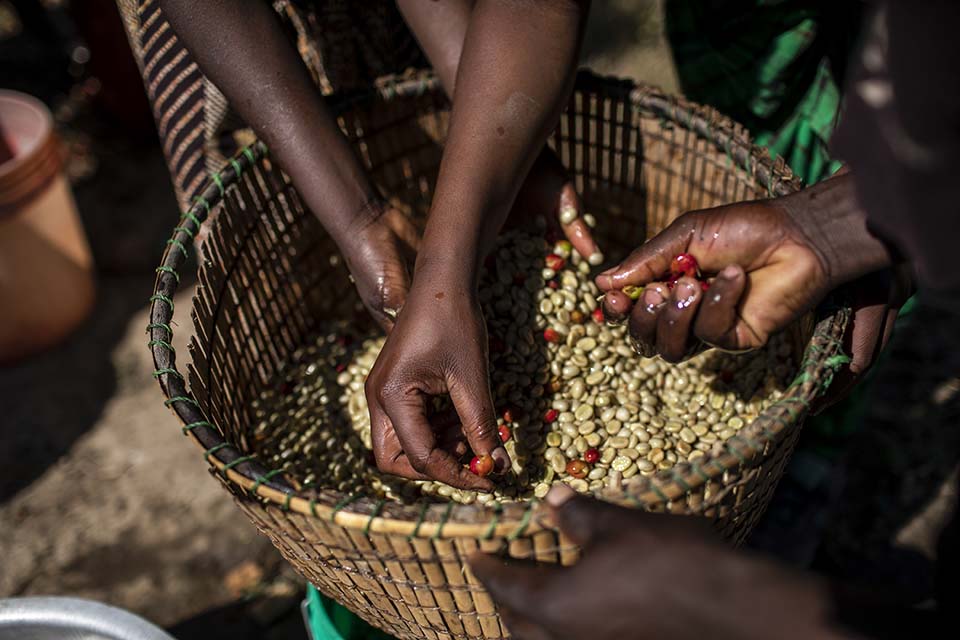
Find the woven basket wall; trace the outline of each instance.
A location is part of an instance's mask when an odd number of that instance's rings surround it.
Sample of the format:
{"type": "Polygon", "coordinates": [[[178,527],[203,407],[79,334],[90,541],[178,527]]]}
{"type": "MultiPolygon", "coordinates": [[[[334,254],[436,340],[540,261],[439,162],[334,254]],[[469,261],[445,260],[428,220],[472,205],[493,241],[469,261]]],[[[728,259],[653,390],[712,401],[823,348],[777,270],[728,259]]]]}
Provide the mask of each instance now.
{"type": "MultiPolygon", "coordinates": [[[[401,638],[505,638],[509,635],[487,594],[466,568],[465,560],[476,548],[549,562],[574,563],[579,552],[543,521],[537,503],[485,508],[478,505],[399,505],[320,489],[305,491],[293,480],[259,462],[251,434],[253,401],[296,350],[310,340],[323,319],[355,317],[357,300],[343,265],[331,266],[335,246],[260,145],[254,145],[229,163],[180,222],[158,270],[149,331],[159,382],[171,408],[204,451],[204,458],[244,512],[308,580],[376,626],[401,638]],[[169,345],[178,272],[199,224],[214,209],[218,216],[205,248],[194,305],[189,388],[169,345]]],[[[617,259],[686,210],[791,193],[801,186],[781,161],[752,146],[744,130],[714,111],[664,95],[657,90],[581,72],[567,110],[551,141],[574,176],[588,209],[598,216],[597,236],[608,257],[617,259]]],[[[686,463],[650,478],[639,478],[609,500],[646,509],[711,517],[721,535],[736,545],[743,541],[764,511],[796,441],[808,402],[828,383],[840,358],[839,343],[849,315],[847,309],[834,309],[793,329],[801,373],[780,402],[697,464],[686,463]]],[[[418,218],[427,214],[449,116],[449,105],[432,75],[385,81],[376,91],[339,100],[340,122],[383,191],[418,218]]]]}

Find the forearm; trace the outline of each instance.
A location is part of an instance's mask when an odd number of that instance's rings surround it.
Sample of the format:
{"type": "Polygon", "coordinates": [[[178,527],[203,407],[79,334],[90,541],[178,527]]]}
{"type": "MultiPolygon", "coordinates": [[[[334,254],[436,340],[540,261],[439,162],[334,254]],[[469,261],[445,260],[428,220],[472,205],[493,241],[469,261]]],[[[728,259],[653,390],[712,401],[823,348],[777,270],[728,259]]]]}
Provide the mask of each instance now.
{"type": "Polygon", "coordinates": [[[349,236],[353,228],[364,221],[364,213],[374,213],[373,204],[377,195],[352,149],[328,111],[307,70],[284,33],[278,19],[267,2],[258,0],[161,0],[162,8],[179,37],[191,52],[202,70],[223,92],[232,106],[270,148],[273,155],[295,183],[306,202],[337,241],[349,236]]]}
{"type": "Polygon", "coordinates": [[[434,268],[462,282],[475,283],[480,264],[504,220],[522,182],[558,118],[573,81],[578,52],[589,2],[560,1],[478,0],[471,16],[456,81],[457,99],[454,103],[450,131],[441,166],[433,204],[417,269],[434,268]]]}
{"type": "Polygon", "coordinates": [[[868,229],[866,213],[857,200],[852,176],[845,172],[792,195],[772,201],[789,214],[807,236],[818,253],[831,283],[836,286],[852,281],[862,276],[892,266],[893,260],[889,247],[868,229]]]}
{"type": "Polygon", "coordinates": [[[448,97],[453,98],[457,72],[472,11],[477,0],[397,0],[398,7],[405,21],[415,36],[421,48],[430,62],[448,97]]]}

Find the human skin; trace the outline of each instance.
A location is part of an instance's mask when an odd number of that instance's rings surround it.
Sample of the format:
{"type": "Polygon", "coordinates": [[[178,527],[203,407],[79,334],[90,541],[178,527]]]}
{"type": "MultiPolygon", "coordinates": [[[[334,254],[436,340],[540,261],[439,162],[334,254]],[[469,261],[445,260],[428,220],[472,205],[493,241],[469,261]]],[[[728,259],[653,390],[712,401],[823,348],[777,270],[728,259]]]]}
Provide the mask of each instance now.
{"type": "Polygon", "coordinates": [[[779,567],[769,561],[732,550],[715,539],[705,518],[656,514],[616,506],[583,496],[560,484],[549,492],[546,502],[559,529],[583,550],[581,559],[572,567],[529,563],[478,553],[469,559],[471,569],[489,591],[513,637],[525,640],[588,638],[595,640],[662,638],[700,640],[704,637],[741,640],[776,638],[785,640],[850,638],[832,622],[832,602],[827,586],[811,578],[779,567]]]}
{"type": "Polygon", "coordinates": [[[432,478],[463,489],[492,490],[492,480],[474,475],[438,442],[447,437],[428,422],[426,410],[430,396],[449,394],[460,420],[459,428],[475,454],[492,456],[500,473],[511,463],[497,433],[487,367],[487,337],[477,291],[480,269],[520,189],[521,179],[531,169],[569,94],[589,3],[566,0],[520,1],[478,0],[472,11],[458,71],[449,136],[441,164],[437,186],[407,302],[366,382],[375,456],[380,470],[411,478],[432,478]]]}
{"type": "Polygon", "coordinates": [[[760,347],[772,336],[818,304],[830,291],[851,283],[855,314],[847,346],[853,358],[844,382],[837,387],[845,389],[874,362],[879,346],[889,337],[896,311],[906,297],[903,277],[891,278],[894,259],[887,245],[869,231],[863,209],[857,204],[852,176],[844,173],[788,197],[735,204],[684,214],[662,232],[637,249],[621,263],[600,274],[595,281],[605,295],[603,307],[608,321],[628,323],[631,339],[644,355],[659,355],[672,363],[682,360],[703,343],[734,352],[760,347]],[[679,253],[691,253],[698,261],[703,277],[711,279],[707,292],[693,278],[681,278],[672,290],[666,285],[670,261],[679,253]],[[636,303],[621,291],[628,285],[645,287],[636,303]]]}
{"type": "MultiPolygon", "coordinates": [[[[161,0],[161,9],[203,71],[225,95],[234,109],[269,146],[271,153],[288,174],[308,207],[316,214],[342,251],[364,305],[382,328],[389,331],[410,287],[409,266],[420,244],[420,230],[382,197],[324,104],[323,99],[267,1],[232,0],[211,0],[197,3],[186,0],[161,0]]],[[[469,1],[447,0],[440,2],[402,3],[430,58],[438,61],[437,71],[451,96],[471,7],[469,1]]],[[[554,219],[562,206],[583,207],[557,156],[545,149],[526,185],[527,209],[554,219]]],[[[598,251],[580,217],[577,222],[563,229],[582,251],[598,251]]]]}

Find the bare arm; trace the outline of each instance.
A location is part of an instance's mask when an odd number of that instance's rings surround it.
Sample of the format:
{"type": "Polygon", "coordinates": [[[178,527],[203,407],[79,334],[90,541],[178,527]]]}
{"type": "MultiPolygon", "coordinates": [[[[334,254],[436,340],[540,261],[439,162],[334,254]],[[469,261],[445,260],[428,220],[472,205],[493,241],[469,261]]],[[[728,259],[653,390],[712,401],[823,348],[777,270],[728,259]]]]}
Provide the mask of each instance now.
{"type": "MultiPolygon", "coordinates": [[[[162,10],[205,74],[220,88],[236,111],[269,146],[271,152],[291,178],[306,203],[319,218],[343,252],[365,303],[383,327],[391,324],[383,309],[400,307],[409,282],[397,245],[396,220],[391,229],[373,223],[382,222],[385,206],[349,144],[326,107],[322,97],[292,44],[287,40],[278,18],[267,2],[259,0],[160,0],[162,10]]],[[[400,235],[405,244],[415,244],[412,229],[404,229],[400,235]]]]}

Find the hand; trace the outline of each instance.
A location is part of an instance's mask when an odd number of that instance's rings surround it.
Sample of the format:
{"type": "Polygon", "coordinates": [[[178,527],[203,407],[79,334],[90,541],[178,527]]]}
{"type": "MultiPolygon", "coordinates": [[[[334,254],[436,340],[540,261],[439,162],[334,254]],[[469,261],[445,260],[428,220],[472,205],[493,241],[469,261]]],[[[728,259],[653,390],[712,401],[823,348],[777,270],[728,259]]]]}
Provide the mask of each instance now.
{"type": "Polygon", "coordinates": [[[406,305],[367,379],[365,389],[370,412],[374,455],[379,470],[408,478],[437,480],[462,489],[490,491],[493,483],[472,473],[457,460],[466,451],[456,447],[457,441],[465,438],[475,454],[493,456],[497,473],[509,468],[510,460],[499,439],[489,383],[486,327],[476,295],[419,271],[406,305]],[[460,420],[456,425],[431,424],[428,414],[431,397],[449,394],[460,420]]]}
{"type": "Polygon", "coordinates": [[[410,278],[407,264],[412,262],[419,247],[420,235],[413,223],[396,208],[377,204],[372,216],[360,217],[351,232],[343,235],[340,247],[363,304],[381,328],[388,332],[392,329],[397,314],[404,304],[410,287],[410,278]]]}
{"type": "Polygon", "coordinates": [[[762,347],[770,337],[816,305],[830,289],[890,266],[893,261],[887,246],[867,230],[864,213],[857,204],[851,175],[840,175],[781,199],[735,204],[681,215],[673,224],[631,254],[623,263],[597,276],[597,286],[605,292],[604,312],[613,322],[629,318],[630,335],[637,345],[649,355],[657,353],[670,362],[680,361],[695,346],[694,337],[712,346],[734,351],[762,347]],[[683,252],[694,255],[705,277],[716,276],[705,293],[695,279],[684,277],[671,290],[660,280],[668,275],[672,258],[683,252]],[[627,285],[647,285],[636,304],[621,290],[627,285]]]}
{"type": "Polygon", "coordinates": [[[586,638],[597,640],[631,638],[671,639],[732,638],[816,638],[839,637],[826,626],[827,600],[819,584],[722,546],[711,537],[706,519],[649,513],[618,507],[574,494],[563,486],[552,489],[546,499],[562,532],[583,549],[582,559],[570,569],[548,564],[533,565],[477,553],[469,562],[472,570],[488,589],[513,636],[521,639],[586,638]]]}
{"type": "Polygon", "coordinates": [[[558,236],[562,233],[576,250],[594,266],[602,263],[603,257],[583,216],[583,205],[572,180],[557,155],[548,147],[544,147],[527,176],[516,198],[510,220],[522,220],[532,214],[544,216],[549,230],[558,236]],[[573,219],[565,223],[561,222],[561,216],[569,216],[573,219]]]}
{"type": "Polygon", "coordinates": [[[629,317],[630,336],[653,356],[654,351],[670,362],[680,361],[688,354],[696,338],[714,346],[736,351],[759,347],[767,343],[768,338],[817,304],[830,289],[826,268],[802,230],[787,213],[771,202],[750,202],[684,214],[662,232],[637,249],[619,265],[597,276],[596,283],[605,292],[604,313],[613,322],[629,317]],[[694,278],[682,277],[670,291],[663,280],[669,273],[671,259],[682,252],[695,256],[704,275],[716,276],[705,293],[694,278]],[[627,285],[646,285],[636,304],[620,290],[627,285]]]}
{"type": "Polygon", "coordinates": [[[890,339],[899,310],[909,296],[912,288],[910,276],[906,269],[900,268],[896,270],[886,270],[865,276],[851,284],[849,292],[853,316],[844,336],[844,352],[850,354],[850,362],[836,371],[830,386],[822,395],[817,397],[811,407],[811,413],[817,415],[847,396],[876,362],[879,355],[890,339]]]}

